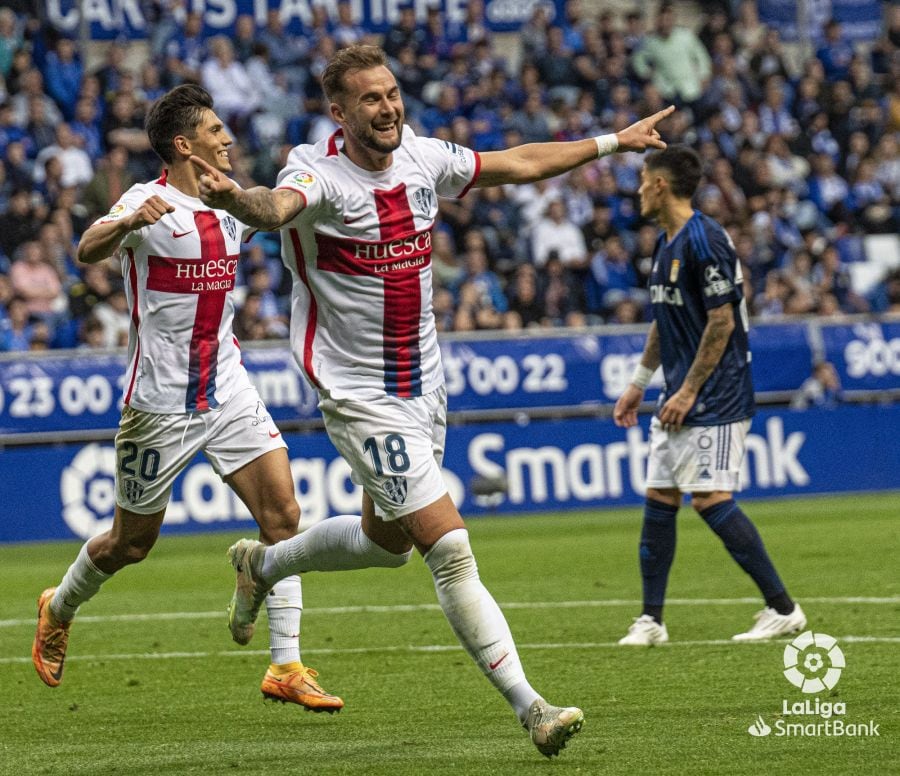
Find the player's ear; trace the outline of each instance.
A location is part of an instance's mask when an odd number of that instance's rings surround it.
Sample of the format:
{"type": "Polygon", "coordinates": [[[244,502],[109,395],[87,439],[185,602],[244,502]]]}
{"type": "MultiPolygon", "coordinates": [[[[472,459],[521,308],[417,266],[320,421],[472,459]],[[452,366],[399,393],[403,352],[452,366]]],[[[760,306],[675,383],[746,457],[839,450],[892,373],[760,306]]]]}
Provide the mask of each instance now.
{"type": "Polygon", "coordinates": [[[330,111],[331,115],[335,122],[340,124],[344,122],[345,116],[342,106],[336,102],[330,102],[330,111]]]}
{"type": "Polygon", "coordinates": [[[190,141],[185,135],[176,135],[173,139],[173,145],[175,149],[180,155],[189,156],[193,153],[192,150],[190,141]]]}

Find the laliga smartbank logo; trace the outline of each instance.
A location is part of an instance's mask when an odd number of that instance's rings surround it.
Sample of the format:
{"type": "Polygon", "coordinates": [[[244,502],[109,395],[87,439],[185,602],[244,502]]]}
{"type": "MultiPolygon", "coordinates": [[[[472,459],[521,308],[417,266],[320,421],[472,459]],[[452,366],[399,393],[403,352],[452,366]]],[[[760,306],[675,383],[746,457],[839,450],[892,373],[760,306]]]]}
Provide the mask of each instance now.
{"type": "MultiPolygon", "coordinates": [[[[771,724],[760,714],[747,729],[751,736],[761,738],[771,735],[778,737],[854,737],[879,736],[879,725],[872,720],[865,722],[845,722],[847,711],[846,702],[835,702],[808,697],[803,700],[793,701],[783,699],[781,711],[771,724]]],[[[807,696],[833,689],[837,684],[846,665],[844,655],[835,638],[827,634],[804,631],[785,647],[783,655],[784,675],[789,682],[807,696]]]]}

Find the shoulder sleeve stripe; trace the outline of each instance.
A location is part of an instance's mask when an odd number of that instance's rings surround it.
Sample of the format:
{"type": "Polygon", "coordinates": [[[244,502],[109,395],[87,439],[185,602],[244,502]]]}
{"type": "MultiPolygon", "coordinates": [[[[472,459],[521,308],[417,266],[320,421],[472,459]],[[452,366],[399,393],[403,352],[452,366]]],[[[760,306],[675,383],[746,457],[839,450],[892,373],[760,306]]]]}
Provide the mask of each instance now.
{"type": "Polygon", "coordinates": [[[689,221],[688,228],[688,235],[690,244],[697,256],[701,261],[705,261],[711,258],[712,254],[702,225],[698,219],[693,218],[689,221]]]}
{"type": "Polygon", "coordinates": [[[463,198],[477,181],[481,170],[481,155],[476,151],[474,152],[475,164],[475,168],[472,179],[469,182],[458,195],[457,199],[463,198]]]}

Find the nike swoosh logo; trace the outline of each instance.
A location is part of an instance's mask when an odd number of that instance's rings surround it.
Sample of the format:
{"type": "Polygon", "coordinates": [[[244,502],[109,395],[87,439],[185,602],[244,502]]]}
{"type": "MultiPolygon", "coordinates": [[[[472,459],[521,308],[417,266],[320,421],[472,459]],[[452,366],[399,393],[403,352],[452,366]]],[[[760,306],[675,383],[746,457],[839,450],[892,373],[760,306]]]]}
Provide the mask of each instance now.
{"type": "Polygon", "coordinates": [[[359,220],[365,216],[365,214],[362,214],[351,218],[346,216],[342,219],[344,224],[350,224],[355,222],[359,220]]]}
{"type": "Polygon", "coordinates": [[[268,433],[270,438],[276,438],[280,436],[281,436],[281,432],[274,433],[270,431],[268,433]]]}
{"type": "Polygon", "coordinates": [[[50,674],[56,681],[60,681],[63,671],[64,661],[61,661],[59,667],[57,671],[51,671],[50,674]]]}
{"type": "Polygon", "coordinates": [[[505,653],[503,656],[496,661],[489,664],[489,669],[494,670],[508,657],[509,653],[505,653]]]}
{"type": "Polygon", "coordinates": [[[173,230],[172,235],[172,237],[176,239],[184,236],[193,232],[195,230],[189,230],[185,232],[179,233],[173,230]]]}

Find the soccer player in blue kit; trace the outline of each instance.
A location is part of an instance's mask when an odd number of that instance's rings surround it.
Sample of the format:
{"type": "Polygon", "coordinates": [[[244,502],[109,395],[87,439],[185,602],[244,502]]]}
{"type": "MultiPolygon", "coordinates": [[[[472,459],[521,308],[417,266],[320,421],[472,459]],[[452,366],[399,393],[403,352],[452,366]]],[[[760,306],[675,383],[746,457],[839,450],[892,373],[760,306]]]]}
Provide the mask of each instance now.
{"type": "Polygon", "coordinates": [[[732,498],[738,486],[745,439],[754,410],[746,304],[743,296],[741,268],[729,236],[717,222],[692,208],[691,199],[701,179],[702,169],[698,154],[685,146],[670,146],[645,158],[639,191],[641,216],[655,219],[663,229],[656,244],[649,284],[654,317],[640,362],[614,409],[614,422],[621,427],[634,426],[645,389],[656,369],[662,365],[665,385],[658,410],[651,423],[646,498],[640,546],[640,565],[643,582],[643,611],[618,644],[648,646],[669,641],[662,615],[667,582],[676,545],[676,516],[684,493],[690,493],[693,507],[720,538],[730,554],[758,586],[767,604],[748,631],[732,636],[735,641],[762,641],[804,629],[807,620],[800,606],[792,600],[767,553],[757,529],[732,498]]]}

